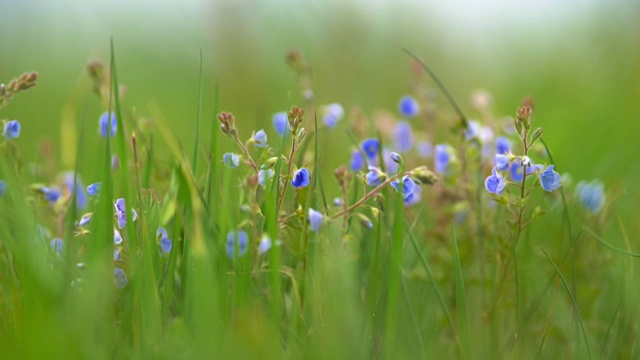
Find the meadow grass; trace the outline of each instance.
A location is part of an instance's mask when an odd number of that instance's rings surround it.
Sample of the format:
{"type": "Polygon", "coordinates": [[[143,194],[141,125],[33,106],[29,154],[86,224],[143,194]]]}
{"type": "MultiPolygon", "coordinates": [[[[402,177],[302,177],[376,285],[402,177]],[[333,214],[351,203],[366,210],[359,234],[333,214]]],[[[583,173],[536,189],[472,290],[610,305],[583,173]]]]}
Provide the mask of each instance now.
{"type": "Polygon", "coordinates": [[[93,133],[93,115],[83,113],[76,149],[75,166],[59,199],[46,200],[48,184],[56,184],[56,169],[46,169],[44,159],[21,159],[18,146],[7,137],[1,147],[0,170],[7,189],[0,201],[0,342],[6,358],[350,358],[635,358],[638,331],[634,263],[637,252],[619,220],[621,239],[603,239],[601,234],[614,212],[615,188],[604,195],[582,185],[581,192],[563,173],[562,184],[542,180],[543,169],[527,168],[526,154],[537,164],[554,164],[552,152],[536,129],[529,105],[519,108],[515,119],[504,122],[489,114],[478,122],[469,120],[441,81],[414,55],[452,104],[453,112],[428,113],[429,98],[419,98],[427,86],[419,81],[412,90],[423,112],[411,114],[413,133],[437,145],[432,155],[417,156],[414,150],[391,154],[396,129],[353,113],[335,129],[327,119],[333,109],[314,102],[306,64],[299,53],[288,58],[299,80],[302,103],[285,114],[290,131],[279,136],[268,127],[270,147],[263,147],[256,128],[250,138],[231,114],[221,112],[218,86],[212,95],[204,92],[201,52],[194,137],[187,143],[177,140],[157,104],[149,107],[152,125],[141,122],[134,105],[122,101],[114,44],[108,67],[104,67],[101,98],[108,114],[115,114],[117,129],[100,137],[93,133]],[[346,166],[332,170],[323,148],[334,131],[347,131],[352,144],[329,143],[378,168],[346,166]],[[521,164],[493,178],[505,191],[487,185],[494,168],[495,140],[482,134],[484,128],[511,138],[509,165],[521,164]],[[237,154],[240,163],[223,165],[221,147],[237,154]],[[101,182],[100,192],[86,200],[84,185],[101,182]],[[87,147],[100,147],[99,159],[84,158],[87,147]],[[164,251],[159,228],[165,228],[172,249],[164,251]],[[202,114],[202,101],[213,101],[214,114],[202,114]],[[90,211],[91,222],[80,226],[77,220],[90,211]],[[56,237],[63,242],[60,251],[50,244],[56,237]],[[125,198],[123,208],[114,210],[114,201],[125,198]],[[371,152],[364,144],[369,140],[379,145],[371,152]],[[124,240],[114,245],[114,228],[124,240]],[[200,139],[210,130],[209,145],[200,139]],[[121,165],[113,167],[114,154],[121,165]]]}

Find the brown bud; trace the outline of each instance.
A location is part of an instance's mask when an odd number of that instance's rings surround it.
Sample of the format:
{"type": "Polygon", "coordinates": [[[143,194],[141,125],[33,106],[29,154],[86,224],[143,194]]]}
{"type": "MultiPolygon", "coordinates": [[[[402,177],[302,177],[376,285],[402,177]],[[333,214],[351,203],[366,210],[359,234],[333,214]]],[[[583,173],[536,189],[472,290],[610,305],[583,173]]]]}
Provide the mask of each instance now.
{"type": "Polygon", "coordinates": [[[301,52],[297,49],[292,49],[287,52],[286,57],[286,61],[288,65],[293,66],[299,63],[302,57],[301,52]]]}
{"type": "Polygon", "coordinates": [[[525,105],[520,107],[517,109],[517,117],[522,121],[529,121],[532,114],[532,109],[529,105],[525,105]]]}
{"type": "Polygon", "coordinates": [[[346,166],[342,165],[342,166],[335,170],[334,174],[335,174],[337,180],[340,185],[343,185],[346,179],[347,170],[346,166]]]}

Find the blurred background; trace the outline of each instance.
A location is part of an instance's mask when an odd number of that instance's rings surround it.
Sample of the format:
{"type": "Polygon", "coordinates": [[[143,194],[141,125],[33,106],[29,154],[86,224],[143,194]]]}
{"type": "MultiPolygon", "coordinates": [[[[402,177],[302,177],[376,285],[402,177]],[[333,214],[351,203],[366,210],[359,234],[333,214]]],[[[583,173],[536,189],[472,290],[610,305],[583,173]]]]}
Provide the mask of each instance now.
{"type": "MultiPolygon", "coordinates": [[[[545,129],[545,136],[561,172],[570,172],[575,180],[602,178],[608,187],[620,179],[625,192],[617,209],[629,220],[637,219],[634,209],[640,198],[636,185],[640,176],[640,143],[635,139],[640,132],[640,2],[634,1],[462,1],[325,1],[283,0],[261,1],[239,0],[213,1],[190,0],[98,1],[70,0],[49,1],[3,0],[0,6],[0,83],[25,71],[36,70],[40,75],[38,87],[18,97],[0,112],[0,118],[19,119],[24,129],[18,143],[25,158],[33,159],[37,153],[36,142],[50,140],[62,147],[57,162],[69,168],[68,157],[75,147],[64,134],[86,117],[91,134],[103,109],[99,100],[91,93],[85,64],[96,58],[108,62],[110,37],[114,38],[120,82],[129,86],[125,105],[141,116],[149,116],[149,104],[157,104],[183,144],[192,143],[197,107],[199,50],[203,50],[204,68],[203,134],[207,140],[213,113],[214,83],[219,81],[221,109],[234,112],[247,137],[252,129],[265,128],[272,134],[271,115],[302,101],[294,74],[285,63],[285,53],[292,48],[300,49],[313,68],[314,89],[319,103],[340,102],[347,109],[358,104],[367,115],[382,107],[394,111],[399,97],[409,92],[412,74],[409,57],[400,50],[404,47],[411,49],[434,69],[472,119],[475,115],[468,101],[475,89],[486,89],[494,95],[494,114],[511,116],[524,98],[531,95],[536,102],[535,123],[545,129]]],[[[343,163],[350,157],[346,150],[332,149],[336,164],[343,163]]],[[[342,131],[334,135],[347,146],[348,140],[342,131]]],[[[86,157],[97,156],[89,146],[86,157]]]]}

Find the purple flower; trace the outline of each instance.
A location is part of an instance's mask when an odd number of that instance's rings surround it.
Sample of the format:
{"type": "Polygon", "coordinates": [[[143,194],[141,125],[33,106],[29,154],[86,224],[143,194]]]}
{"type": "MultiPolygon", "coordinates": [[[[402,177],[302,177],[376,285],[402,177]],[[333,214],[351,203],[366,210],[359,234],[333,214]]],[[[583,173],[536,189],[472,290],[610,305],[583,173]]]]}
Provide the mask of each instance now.
{"type": "Polygon", "coordinates": [[[495,167],[492,170],[492,175],[486,178],[485,183],[485,188],[488,192],[493,193],[500,195],[503,191],[506,185],[506,182],[503,176],[499,173],[495,167]]]}
{"type": "Polygon", "coordinates": [[[443,144],[440,144],[435,147],[435,160],[434,158],[435,168],[436,172],[441,173],[441,174],[447,172],[447,168],[450,162],[451,158],[448,149],[447,145],[443,144]]]}
{"type": "Polygon", "coordinates": [[[122,288],[127,285],[128,281],[127,277],[125,273],[122,269],[116,267],[115,269],[114,267],[114,281],[116,285],[118,288],[122,288]]]}
{"type": "Polygon", "coordinates": [[[308,217],[310,225],[310,230],[315,232],[319,231],[320,228],[323,222],[323,214],[311,208],[309,208],[308,211],[308,217]]]}
{"type": "Polygon", "coordinates": [[[253,139],[254,145],[259,148],[265,148],[268,146],[267,141],[267,135],[263,129],[262,129],[258,131],[258,132],[254,134],[253,139]]]}
{"type": "Polygon", "coordinates": [[[341,120],[344,115],[344,111],[342,106],[336,102],[331,104],[327,105],[325,110],[326,112],[323,118],[323,121],[327,127],[331,128],[335,127],[338,121],[341,120]]]}
{"type": "Polygon", "coordinates": [[[378,168],[373,166],[368,166],[369,171],[365,177],[368,186],[377,186],[381,184],[383,179],[386,175],[378,168]]]}
{"type": "Polygon", "coordinates": [[[576,188],[576,192],[579,199],[586,208],[593,213],[596,213],[600,211],[604,205],[606,197],[604,191],[604,185],[600,182],[596,180],[590,182],[581,182],[577,184],[576,188]]]}
{"type": "Polygon", "coordinates": [[[230,231],[227,235],[227,256],[230,258],[234,258],[236,244],[238,249],[238,255],[241,257],[245,255],[247,251],[248,247],[248,238],[247,234],[243,229],[238,231],[230,231]]]}
{"type": "Polygon", "coordinates": [[[97,196],[102,186],[102,183],[98,182],[90,185],[87,188],[87,193],[91,196],[97,196]]]}
{"type": "Polygon", "coordinates": [[[287,113],[285,112],[279,112],[275,114],[274,114],[272,119],[274,127],[278,133],[279,135],[283,135],[285,132],[288,133],[291,131],[287,113]]]}
{"type": "MultiPolygon", "coordinates": [[[[123,198],[119,198],[114,205],[115,205],[116,212],[115,213],[117,220],[119,228],[122,229],[125,225],[127,220],[126,218],[126,214],[125,199],[123,198]]],[[[135,210],[131,208],[132,212],[132,221],[135,221],[137,218],[137,214],[135,210]]]]}
{"type": "MultiPolygon", "coordinates": [[[[411,195],[415,190],[415,189],[419,187],[417,185],[413,179],[407,175],[405,175],[402,179],[402,193],[403,199],[405,199],[411,195]]],[[[396,179],[389,184],[398,192],[399,192],[398,187],[399,189],[399,183],[396,179]]]]}
{"type": "Polygon", "coordinates": [[[371,160],[377,156],[380,149],[380,144],[378,139],[374,138],[370,138],[365,140],[361,143],[361,147],[368,159],[371,160]]]}
{"type": "Polygon", "coordinates": [[[21,128],[20,123],[16,120],[12,120],[8,122],[7,122],[4,127],[3,133],[2,135],[8,140],[10,140],[19,137],[20,132],[21,128]]]}
{"type": "Polygon", "coordinates": [[[121,250],[120,248],[116,248],[115,250],[114,248],[114,261],[120,261],[122,259],[121,256],[121,250]]]}
{"type": "Polygon", "coordinates": [[[499,154],[504,154],[510,151],[510,141],[505,137],[500,137],[496,138],[496,153],[499,154]]]}
{"type": "Polygon", "coordinates": [[[411,127],[408,122],[401,121],[396,124],[394,131],[394,135],[395,143],[397,151],[402,152],[406,152],[410,150],[413,144],[413,137],[411,127]]]}
{"type": "Polygon", "coordinates": [[[111,124],[110,136],[113,137],[116,135],[117,129],[117,121],[115,113],[104,112],[99,119],[99,129],[101,137],[107,137],[109,129],[109,117],[111,124]]]}
{"type": "Polygon", "coordinates": [[[503,171],[508,169],[509,167],[509,158],[507,155],[501,154],[496,154],[495,157],[495,164],[497,169],[503,171]]]}
{"type": "Polygon", "coordinates": [[[78,224],[79,226],[83,226],[89,223],[92,217],[92,213],[88,213],[88,214],[83,215],[80,220],[78,224]]]}
{"type": "Polygon", "coordinates": [[[357,171],[361,170],[364,166],[364,159],[360,150],[353,150],[352,155],[350,167],[352,171],[357,171]]]}
{"type": "Polygon", "coordinates": [[[291,183],[294,187],[298,188],[302,188],[308,186],[310,182],[310,176],[309,171],[305,168],[301,168],[294,173],[291,183]]]}
{"type": "Polygon", "coordinates": [[[122,243],[123,241],[123,239],[120,233],[117,229],[114,229],[114,244],[118,245],[122,243]]]}
{"type": "Polygon", "coordinates": [[[156,237],[158,239],[160,247],[163,253],[168,253],[171,251],[172,247],[172,242],[168,237],[168,235],[165,229],[161,227],[157,228],[156,237]]]}
{"type": "Polygon", "coordinates": [[[410,118],[416,116],[419,112],[419,105],[415,98],[407,95],[402,97],[399,102],[398,108],[400,113],[404,116],[410,118]]]}
{"type": "Polygon", "coordinates": [[[549,165],[544,171],[540,173],[539,178],[540,183],[542,187],[545,191],[550,192],[557,189],[561,186],[561,178],[559,173],[554,170],[554,165],[549,165]]]}

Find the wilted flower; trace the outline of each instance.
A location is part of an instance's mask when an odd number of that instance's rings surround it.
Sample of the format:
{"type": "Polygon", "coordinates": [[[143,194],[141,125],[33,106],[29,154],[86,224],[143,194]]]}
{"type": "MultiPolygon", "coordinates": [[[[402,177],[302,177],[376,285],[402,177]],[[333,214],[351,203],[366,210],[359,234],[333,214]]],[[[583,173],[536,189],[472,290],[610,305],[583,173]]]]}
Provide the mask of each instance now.
{"type": "Polygon", "coordinates": [[[118,288],[122,288],[127,285],[128,281],[127,277],[125,273],[122,269],[116,267],[115,269],[114,267],[114,281],[116,285],[118,288]]]}
{"type": "Polygon", "coordinates": [[[554,165],[549,165],[544,171],[540,173],[539,178],[540,183],[543,189],[550,192],[559,188],[561,184],[561,177],[559,173],[554,170],[554,165]]]}
{"type": "Polygon", "coordinates": [[[292,179],[291,183],[294,187],[298,188],[302,188],[308,186],[310,182],[310,176],[309,171],[305,168],[301,168],[295,172],[292,179]]]}
{"type": "Polygon", "coordinates": [[[595,180],[591,182],[586,182],[582,181],[577,184],[576,188],[576,192],[579,199],[586,208],[593,213],[596,213],[600,211],[604,205],[606,197],[604,191],[604,186],[602,182],[595,180]]]}
{"type": "Polygon", "coordinates": [[[110,119],[110,136],[113,137],[116,135],[117,129],[117,121],[115,113],[104,112],[99,119],[99,129],[101,137],[107,137],[109,129],[109,117],[110,119]]]}
{"type": "Polygon", "coordinates": [[[254,134],[253,139],[254,145],[259,148],[265,148],[268,146],[267,141],[267,135],[263,129],[262,129],[258,131],[258,132],[254,134]]]}
{"type": "Polygon", "coordinates": [[[225,153],[223,156],[223,163],[228,167],[234,169],[232,168],[237,168],[239,165],[239,157],[237,154],[231,153],[225,153]]]}
{"type": "Polygon", "coordinates": [[[21,128],[20,123],[16,120],[12,120],[8,122],[7,122],[4,127],[3,133],[2,135],[8,140],[10,140],[19,137],[20,132],[21,128]]]}
{"type": "Polygon", "coordinates": [[[286,131],[286,133],[290,133],[291,130],[288,118],[288,116],[287,112],[279,112],[275,114],[274,114],[272,120],[273,118],[273,123],[274,127],[278,133],[278,134],[283,135],[286,131]]]}
{"type": "Polygon", "coordinates": [[[338,121],[341,120],[344,115],[344,109],[339,103],[333,103],[326,106],[325,110],[325,114],[323,118],[325,125],[331,128],[335,127],[338,121]]]}
{"type": "Polygon", "coordinates": [[[311,208],[309,208],[308,211],[308,215],[310,226],[310,230],[313,231],[319,231],[320,228],[323,222],[323,214],[311,208]]]}
{"type": "Polygon", "coordinates": [[[233,258],[235,254],[235,247],[237,243],[238,253],[240,257],[245,255],[247,251],[248,245],[248,238],[247,234],[243,229],[238,231],[230,231],[227,235],[227,255],[229,258],[233,258]]]}
{"type": "Polygon", "coordinates": [[[415,98],[408,96],[404,96],[400,99],[398,107],[401,114],[406,117],[412,117],[416,116],[419,112],[419,105],[415,98]]]}
{"type": "Polygon", "coordinates": [[[408,122],[401,121],[396,124],[394,131],[394,137],[396,148],[399,152],[406,152],[410,150],[413,144],[413,137],[411,127],[408,122]]]}
{"type": "Polygon", "coordinates": [[[506,182],[503,176],[499,173],[495,167],[492,170],[492,175],[486,178],[485,183],[485,188],[488,192],[498,194],[498,195],[502,193],[506,185],[506,182]]]}

